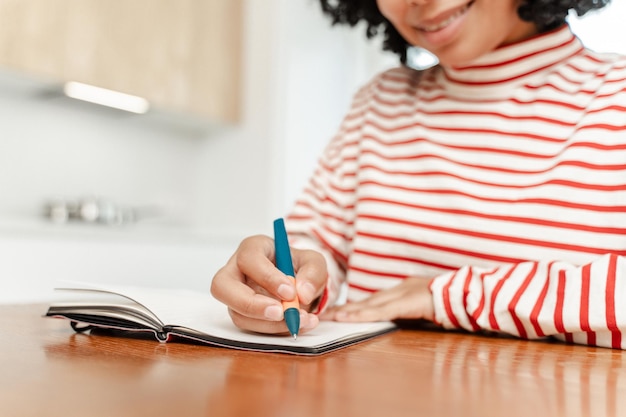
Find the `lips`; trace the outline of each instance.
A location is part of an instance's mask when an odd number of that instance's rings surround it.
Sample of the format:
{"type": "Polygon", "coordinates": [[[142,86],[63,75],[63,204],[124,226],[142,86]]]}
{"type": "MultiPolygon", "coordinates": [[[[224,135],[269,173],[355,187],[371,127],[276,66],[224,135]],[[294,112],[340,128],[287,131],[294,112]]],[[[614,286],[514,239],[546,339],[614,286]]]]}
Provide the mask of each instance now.
{"type": "Polygon", "coordinates": [[[444,29],[466,13],[475,1],[471,1],[471,2],[455,8],[440,13],[434,17],[421,21],[413,27],[424,32],[435,32],[444,29]]]}

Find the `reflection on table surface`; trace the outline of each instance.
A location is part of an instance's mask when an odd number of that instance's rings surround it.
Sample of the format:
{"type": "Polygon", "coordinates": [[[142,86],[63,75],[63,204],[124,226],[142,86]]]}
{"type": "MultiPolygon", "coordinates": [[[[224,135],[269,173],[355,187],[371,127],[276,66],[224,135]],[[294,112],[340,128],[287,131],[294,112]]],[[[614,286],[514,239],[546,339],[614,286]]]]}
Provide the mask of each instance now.
{"type": "Polygon", "coordinates": [[[95,335],[75,334],[66,321],[42,317],[45,305],[0,306],[0,318],[6,339],[2,345],[0,383],[0,415],[15,416],[173,416],[419,416],[626,416],[626,373],[622,351],[563,344],[556,342],[539,342],[421,329],[400,330],[339,351],[316,357],[304,357],[281,354],[248,352],[181,343],[161,344],[152,340],[122,338],[104,334],[95,335]]]}

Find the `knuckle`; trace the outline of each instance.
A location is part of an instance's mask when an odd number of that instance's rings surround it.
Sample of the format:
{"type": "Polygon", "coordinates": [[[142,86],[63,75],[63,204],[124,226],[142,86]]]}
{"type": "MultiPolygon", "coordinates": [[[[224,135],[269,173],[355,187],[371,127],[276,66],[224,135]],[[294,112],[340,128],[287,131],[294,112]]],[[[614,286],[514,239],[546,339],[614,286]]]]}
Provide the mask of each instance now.
{"type": "Polygon", "coordinates": [[[233,310],[229,308],[228,311],[231,319],[234,325],[239,328],[244,329],[245,327],[245,321],[243,316],[233,310]]]}
{"type": "Polygon", "coordinates": [[[246,315],[247,316],[255,316],[255,301],[254,297],[249,297],[242,305],[241,310],[242,314],[246,315]]]}
{"type": "Polygon", "coordinates": [[[220,268],[215,274],[211,281],[210,287],[210,291],[213,296],[218,299],[220,299],[222,294],[221,293],[222,286],[221,283],[223,279],[224,275],[224,268],[220,268]]]}

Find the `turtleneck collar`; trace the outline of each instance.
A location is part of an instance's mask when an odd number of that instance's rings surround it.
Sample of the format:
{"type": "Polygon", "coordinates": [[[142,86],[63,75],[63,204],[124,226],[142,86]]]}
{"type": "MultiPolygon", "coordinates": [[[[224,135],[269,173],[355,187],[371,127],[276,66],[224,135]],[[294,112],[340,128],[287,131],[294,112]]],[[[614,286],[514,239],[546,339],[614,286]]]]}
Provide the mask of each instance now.
{"type": "Polygon", "coordinates": [[[580,40],[574,35],[569,26],[566,24],[555,30],[537,35],[518,43],[503,46],[479,58],[466,66],[449,67],[443,66],[440,75],[445,78],[446,89],[449,93],[478,98],[496,98],[504,94],[510,94],[511,88],[531,83],[536,79],[545,77],[545,70],[559,65],[573,56],[581,53],[584,49],[580,40]]]}

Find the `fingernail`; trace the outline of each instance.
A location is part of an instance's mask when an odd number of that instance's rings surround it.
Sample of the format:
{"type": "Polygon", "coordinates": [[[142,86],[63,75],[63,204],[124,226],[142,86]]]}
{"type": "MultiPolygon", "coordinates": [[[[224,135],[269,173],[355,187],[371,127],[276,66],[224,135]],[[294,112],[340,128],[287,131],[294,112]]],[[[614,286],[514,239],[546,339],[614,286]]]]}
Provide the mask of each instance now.
{"type": "Polygon", "coordinates": [[[272,305],[265,308],[264,313],[265,317],[269,320],[277,321],[282,320],[283,316],[283,310],[280,306],[272,305]]]}
{"type": "Polygon", "coordinates": [[[285,300],[291,300],[295,299],[296,296],[294,287],[286,284],[282,284],[278,287],[277,291],[279,295],[280,296],[285,300]]]}
{"type": "Polygon", "coordinates": [[[306,282],[298,286],[298,290],[300,297],[300,298],[304,304],[308,304],[308,303],[312,302],[315,295],[315,289],[313,285],[309,282],[306,282]]]}

